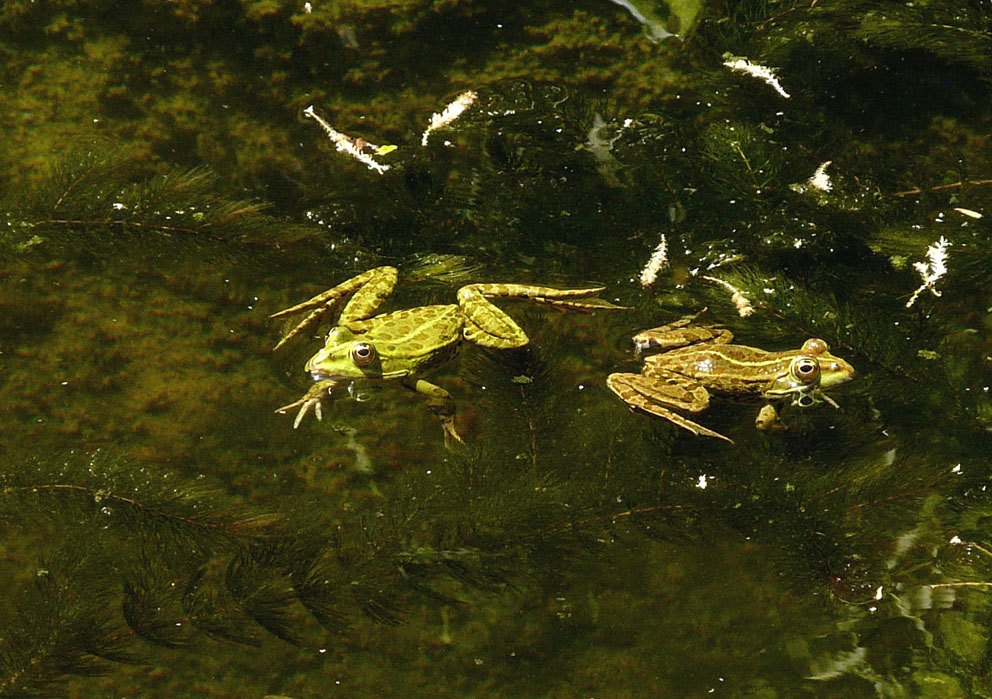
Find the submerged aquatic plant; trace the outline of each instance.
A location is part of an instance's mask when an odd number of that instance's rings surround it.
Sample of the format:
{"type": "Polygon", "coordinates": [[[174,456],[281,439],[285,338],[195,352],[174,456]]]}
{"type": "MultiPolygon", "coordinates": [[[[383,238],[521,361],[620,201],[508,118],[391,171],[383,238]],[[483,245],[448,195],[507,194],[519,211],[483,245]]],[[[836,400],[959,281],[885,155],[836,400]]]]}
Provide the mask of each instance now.
{"type": "Polygon", "coordinates": [[[209,249],[221,254],[226,245],[241,245],[247,248],[265,249],[313,239],[313,230],[266,214],[267,205],[258,201],[229,199],[217,193],[217,177],[204,167],[189,170],[169,169],[154,175],[145,171],[143,165],[121,151],[96,149],[68,154],[51,164],[48,176],[26,190],[6,197],[0,204],[6,225],[0,233],[0,255],[30,254],[50,256],[59,252],[71,252],[82,255],[96,255],[114,249],[121,251],[141,247],[149,253],[157,246],[173,247],[178,244],[209,254],[209,249]]]}

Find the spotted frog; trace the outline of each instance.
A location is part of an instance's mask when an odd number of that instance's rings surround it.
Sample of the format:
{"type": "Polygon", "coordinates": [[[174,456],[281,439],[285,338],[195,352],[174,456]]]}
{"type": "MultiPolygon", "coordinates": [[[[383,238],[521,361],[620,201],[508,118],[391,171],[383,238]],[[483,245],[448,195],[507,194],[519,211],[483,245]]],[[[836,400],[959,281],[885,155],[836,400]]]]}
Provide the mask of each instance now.
{"type": "Polygon", "coordinates": [[[790,398],[792,405],[807,407],[822,401],[840,407],[823,391],[849,380],[856,373],[848,362],[831,354],[827,343],[817,338],[807,339],[799,350],[771,352],[749,346],[730,344],[733,337],[731,331],[718,325],[693,325],[693,321],[705,310],[670,324],[638,333],[633,339],[637,350],[660,348],[663,352],[646,357],[641,374],[613,373],[607,379],[607,386],[629,406],[663,418],[698,435],[713,437],[732,442],[729,438],[676,413],[676,409],[697,413],[706,410],[711,395],[762,399],[768,402],[759,415],[757,426],[763,429],[781,424],[773,404],[790,398]]]}
{"type": "Polygon", "coordinates": [[[300,407],[293,427],[298,426],[310,407],[321,419],[321,401],[336,383],[356,379],[379,381],[397,379],[427,398],[428,406],[441,420],[446,440],[462,441],[454,426],[455,407],[449,393],[439,386],[419,378],[420,374],[447,361],[456,353],[463,340],[488,348],[505,349],[522,347],[530,341],[527,335],[506,313],[491,303],[490,298],[520,299],[562,310],[622,309],[595,296],[604,288],[563,289],[517,284],[482,283],[463,286],[457,293],[457,304],[423,306],[380,314],[375,313],[393,290],[398,274],[396,268],[384,266],[366,271],[300,304],[273,314],[273,319],[309,310],[302,321],[286,333],[276,346],[276,351],[293,337],[318,324],[340,304],[345,303],[336,325],[330,329],[323,347],[308,360],[305,369],[316,382],[300,400],[276,410],[281,412],[300,407]]]}

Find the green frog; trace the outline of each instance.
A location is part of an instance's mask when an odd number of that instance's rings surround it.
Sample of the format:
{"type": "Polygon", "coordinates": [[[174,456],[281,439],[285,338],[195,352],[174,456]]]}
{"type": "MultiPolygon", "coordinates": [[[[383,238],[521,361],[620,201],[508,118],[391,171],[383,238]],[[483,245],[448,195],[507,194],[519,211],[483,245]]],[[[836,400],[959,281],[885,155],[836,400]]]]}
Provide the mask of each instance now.
{"type": "Polygon", "coordinates": [[[423,306],[380,314],[375,313],[394,289],[398,273],[394,267],[384,266],[366,271],[300,304],[273,314],[273,319],[309,310],[302,321],[285,334],[276,346],[276,351],[293,337],[318,324],[340,304],[345,303],[336,324],[329,332],[324,346],[310,358],[305,368],[316,382],[300,400],[276,410],[280,413],[300,406],[294,425],[298,426],[310,407],[321,420],[321,401],[335,384],[353,379],[398,380],[427,398],[428,407],[441,419],[446,441],[463,442],[454,425],[455,408],[450,395],[445,389],[417,377],[425,371],[441,364],[454,356],[463,340],[488,348],[504,349],[524,347],[529,341],[528,336],[506,313],[491,303],[490,298],[520,299],[561,310],[622,309],[595,296],[604,288],[563,289],[517,284],[481,283],[461,287],[457,293],[457,304],[423,306]]]}
{"type": "Polygon", "coordinates": [[[729,344],[733,337],[731,331],[718,325],[692,325],[701,313],[685,317],[673,323],[639,333],[633,338],[637,350],[660,348],[664,352],[647,357],[641,374],[615,373],[606,378],[608,387],[631,407],[662,417],[696,434],[732,441],[727,437],[692,421],[673,411],[679,409],[697,413],[707,409],[711,394],[739,398],[758,398],[768,401],[756,424],[763,429],[783,426],[772,403],[791,399],[791,405],[806,407],[823,401],[837,408],[837,403],[822,391],[852,379],[855,370],[848,362],[831,354],[827,343],[817,338],[807,339],[799,350],[771,352],[749,346],[729,344]]]}

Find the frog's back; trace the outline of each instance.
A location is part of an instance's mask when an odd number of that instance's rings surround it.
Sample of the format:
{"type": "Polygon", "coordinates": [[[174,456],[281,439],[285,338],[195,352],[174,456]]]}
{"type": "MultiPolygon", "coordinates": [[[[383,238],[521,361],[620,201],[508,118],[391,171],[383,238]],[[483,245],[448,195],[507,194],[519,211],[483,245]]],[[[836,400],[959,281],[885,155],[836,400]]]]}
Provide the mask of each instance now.
{"type": "Polygon", "coordinates": [[[377,350],[383,359],[395,358],[400,359],[429,361],[434,355],[445,354],[461,340],[464,317],[457,305],[448,304],[410,308],[380,315],[368,320],[348,325],[356,331],[362,333],[365,339],[375,344],[377,350]]]}
{"type": "Polygon", "coordinates": [[[743,345],[724,344],[701,348],[697,346],[683,348],[647,357],[645,361],[649,368],[656,367],[698,380],[712,393],[740,397],[761,394],[772,380],[788,370],[789,361],[794,353],[770,352],[743,345]]]}

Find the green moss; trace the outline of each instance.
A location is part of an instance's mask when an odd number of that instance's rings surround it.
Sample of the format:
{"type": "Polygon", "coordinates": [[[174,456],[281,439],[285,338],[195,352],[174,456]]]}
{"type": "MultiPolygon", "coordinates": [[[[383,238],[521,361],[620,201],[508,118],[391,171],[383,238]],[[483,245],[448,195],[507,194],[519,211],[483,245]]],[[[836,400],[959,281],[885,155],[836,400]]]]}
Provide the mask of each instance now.
{"type": "Polygon", "coordinates": [[[937,699],[967,696],[966,692],[957,678],[951,675],[939,672],[929,671],[918,671],[911,676],[914,689],[914,695],[928,699],[937,699]]]}
{"type": "MultiPolygon", "coordinates": [[[[317,141],[320,134],[300,127],[299,113],[308,103],[333,112],[337,128],[380,142],[398,142],[412,129],[419,129],[452,91],[510,78],[557,81],[585,90],[617,85],[616,97],[636,108],[648,104],[673,74],[659,62],[644,62],[658,47],[645,39],[629,23],[615,24],[608,6],[600,16],[580,9],[564,19],[544,9],[525,13],[516,5],[485,7],[466,2],[365,2],[315,3],[312,13],[304,13],[295,3],[267,0],[234,6],[163,2],[125,8],[96,5],[71,13],[54,9],[45,17],[46,35],[39,43],[6,46],[0,102],[16,169],[7,172],[14,182],[35,176],[38,165],[66,148],[66,142],[102,138],[185,165],[206,163],[232,181],[268,182],[322,165],[313,148],[299,149],[300,140],[317,141]],[[207,22],[232,27],[232,43],[226,45],[207,29],[207,22]],[[242,56],[250,51],[256,64],[248,74],[243,69],[242,56]],[[416,73],[409,66],[416,55],[416,73]]],[[[15,3],[4,17],[13,24],[30,9],[15,3]]]]}
{"type": "Polygon", "coordinates": [[[975,666],[985,657],[988,640],[988,633],[985,627],[976,623],[960,612],[949,611],[942,614],[938,626],[938,632],[941,645],[962,663],[969,666],[975,666]]]}

